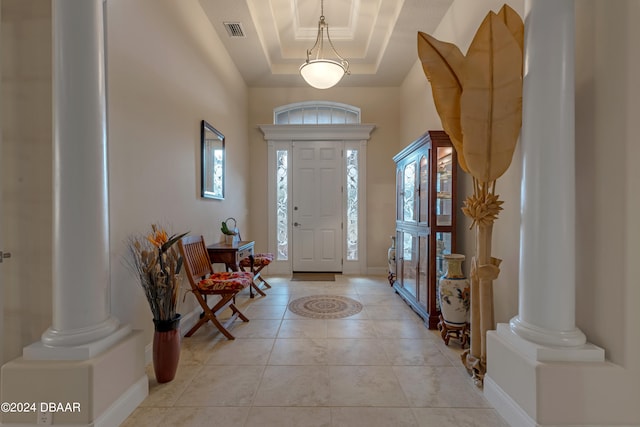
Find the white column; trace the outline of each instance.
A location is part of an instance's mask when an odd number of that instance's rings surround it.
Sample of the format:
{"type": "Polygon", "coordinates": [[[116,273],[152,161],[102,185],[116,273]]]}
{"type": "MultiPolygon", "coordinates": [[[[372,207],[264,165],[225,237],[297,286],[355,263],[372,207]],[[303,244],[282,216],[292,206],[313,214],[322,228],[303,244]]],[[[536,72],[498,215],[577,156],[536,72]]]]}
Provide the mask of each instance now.
{"type": "Polygon", "coordinates": [[[114,333],[120,323],[110,315],[110,289],[107,142],[105,66],[103,0],[53,0],[53,110],[54,143],[53,234],[53,315],[52,326],[41,336],[44,347],[75,347],[102,340],[114,333]]]}
{"type": "MultiPolygon", "coordinates": [[[[53,324],[42,336],[42,340],[23,349],[23,355],[3,365],[0,380],[0,394],[5,401],[22,402],[72,402],[81,409],[73,413],[56,413],[42,411],[51,424],[83,427],[120,425],[148,395],[148,378],[145,372],[144,339],[141,331],[132,331],[128,325],[121,326],[110,314],[109,248],[105,71],[103,0],[52,0],[53,24],[54,163],[53,264],[53,324]]],[[[0,413],[0,425],[29,426],[37,425],[37,413],[0,413]]]]}
{"type": "MultiPolygon", "coordinates": [[[[521,199],[519,314],[507,324],[497,324],[497,331],[487,331],[487,373],[484,379],[484,396],[511,426],[524,426],[582,424],[567,421],[566,413],[578,414],[593,397],[593,383],[585,380],[601,374],[605,365],[604,349],[587,342],[584,334],[575,325],[576,290],[575,233],[576,204],[575,200],[574,35],[574,0],[525,0],[525,26],[522,146],[523,160],[521,199]],[[553,402],[561,402],[576,409],[571,411],[561,410],[553,402]]],[[[572,414],[571,420],[584,419],[572,414]]]]}
{"type": "Polygon", "coordinates": [[[523,96],[523,122],[521,139],[523,156],[521,211],[519,299],[519,315],[511,320],[511,329],[522,338],[542,345],[577,346],[586,343],[586,337],[575,325],[575,185],[574,50],[574,0],[541,1],[527,0],[525,4],[525,54],[523,96]]]}

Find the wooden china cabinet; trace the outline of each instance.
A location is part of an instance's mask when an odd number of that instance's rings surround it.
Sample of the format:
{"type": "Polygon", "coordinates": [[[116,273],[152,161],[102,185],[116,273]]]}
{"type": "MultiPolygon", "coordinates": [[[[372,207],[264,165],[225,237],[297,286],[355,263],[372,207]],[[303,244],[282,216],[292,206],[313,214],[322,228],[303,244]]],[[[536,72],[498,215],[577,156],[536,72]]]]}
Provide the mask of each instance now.
{"type": "Polygon", "coordinates": [[[445,268],[443,255],[456,252],[456,195],[457,157],[449,138],[444,131],[428,131],[392,158],[396,164],[396,278],[393,286],[395,290],[414,311],[422,317],[429,329],[435,329],[439,320],[439,304],[437,300],[437,283],[445,268]]]}

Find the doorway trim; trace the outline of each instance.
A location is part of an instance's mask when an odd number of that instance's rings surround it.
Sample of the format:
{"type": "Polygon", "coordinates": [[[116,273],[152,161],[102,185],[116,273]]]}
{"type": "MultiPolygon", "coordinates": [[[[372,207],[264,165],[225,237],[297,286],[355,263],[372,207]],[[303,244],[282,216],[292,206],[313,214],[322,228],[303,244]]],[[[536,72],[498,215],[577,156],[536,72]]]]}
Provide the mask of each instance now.
{"type": "MultiPolygon", "coordinates": [[[[331,141],[341,145],[342,149],[358,149],[359,153],[358,182],[359,180],[358,200],[361,207],[358,211],[358,259],[353,261],[343,260],[343,274],[365,274],[367,265],[366,240],[367,219],[366,210],[366,147],[372,131],[376,128],[374,124],[332,124],[310,125],[281,125],[265,124],[258,126],[263,133],[268,145],[267,155],[268,163],[268,194],[267,207],[268,247],[270,252],[277,254],[277,241],[276,228],[277,224],[276,175],[276,169],[277,165],[276,152],[280,150],[287,150],[291,153],[293,141],[331,141]]],[[[292,274],[292,259],[290,255],[287,260],[274,259],[269,268],[271,274],[292,274]]],[[[343,204],[343,224],[346,222],[346,200],[343,204]]],[[[292,222],[288,221],[288,236],[292,235],[292,222]]],[[[291,185],[287,185],[288,199],[291,200],[291,185]]],[[[291,170],[291,156],[288,156],[288,169],[291,170]]],[[[291,218],[291,206],[288,206],[288,218],[291,218]]],[[[343,174],[346,174],[346,165],[343,160],[343,174]]],[[[346,240],[343,233],[343,250],[346,245],[346,240]]],[[[346,191],[343,191],[343,202],[346,197],[346,191]]],[[[347,254],[345,249],[342,254],[347,254]]]]}

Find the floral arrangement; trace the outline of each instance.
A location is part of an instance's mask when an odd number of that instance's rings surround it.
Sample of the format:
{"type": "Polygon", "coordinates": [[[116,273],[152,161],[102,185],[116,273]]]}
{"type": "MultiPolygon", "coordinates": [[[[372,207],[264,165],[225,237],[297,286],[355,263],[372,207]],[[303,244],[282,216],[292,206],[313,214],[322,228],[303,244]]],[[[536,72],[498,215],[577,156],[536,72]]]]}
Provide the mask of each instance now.
{"type": "Polygon", "coordinates": [[[154,320],[173,320],[176,316],[176,311],[178,299],[179,281],[179,275],[183,260],[174,244],[188,233],[169,236],[163,227],[152,224],[152,233],[146,236],[134,236],[130,238],[129,245],[130,254],[129,263],[132,270],[138,276],[153,315],[154,320]]]}

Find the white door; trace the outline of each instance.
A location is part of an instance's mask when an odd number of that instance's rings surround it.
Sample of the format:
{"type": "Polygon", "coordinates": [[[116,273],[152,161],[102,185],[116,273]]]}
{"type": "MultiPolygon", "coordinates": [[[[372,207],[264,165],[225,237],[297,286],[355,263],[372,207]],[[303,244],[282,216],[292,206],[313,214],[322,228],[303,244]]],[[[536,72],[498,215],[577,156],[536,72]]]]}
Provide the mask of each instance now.
{"type": "Polygon", "coordinates": [[[312,141],[293,142],[292,177],[292,244],[291,251],[293,263],[293,271],[308,272],[342,272],[342,176],[342,144],[334,142],[312,141]]]}

